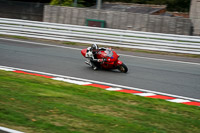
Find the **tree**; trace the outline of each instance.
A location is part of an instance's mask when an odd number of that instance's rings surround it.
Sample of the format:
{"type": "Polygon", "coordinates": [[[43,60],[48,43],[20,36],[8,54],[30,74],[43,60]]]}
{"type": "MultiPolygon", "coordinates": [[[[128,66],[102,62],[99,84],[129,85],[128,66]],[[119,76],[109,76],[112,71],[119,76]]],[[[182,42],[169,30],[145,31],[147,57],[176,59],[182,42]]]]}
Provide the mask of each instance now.
{"type": "Polygon", "coordinates": [[[167,10],[170,11],[188,12],[189,10],[190,4],[190,0],[105,0],[103,1],[116,2],[124,2],[131,3],[146,4],[150,4],[163,5],[167,5],[167,10]]]}
{"type": "MultiPolygon", "coordinates": [[[[190,0],[101,0],[104,2],[119,2],[130,3],[147,4],[165,5],[167,5],[167,10],[170,11],[188,12],[189,12],[190,2],[190,0]]],[[[52,0],[50,4],[53,5],[69,6],[73,6],[74,0],[52,0]]],[[[95,5],[97,0],[77,0],[78,2],[78,7],[89,7],[95,5]]]]}
{"type": "Polygon", "coordinates": [[[87,7],[88,7],[92,6],[96,4],[96,0],[84,0],[83,5],[87,7]]]}
{"type": "Polygon", "coordinates": [[[71,6],[73,4],[73,0],[52,0],[50,3],[50,5],[54,5],[67,6],[71,6]]]}
{"type": "MultiPolygon", "coordinates": [[[[50,5],[54,5],[67,6],[74,6],[74,0],[51,0],[50,5]]],[[[77,6],[81,7],[84,5],[82,3],[85,1],[81,0],[77,0],[78,2],[77,6]]]]}

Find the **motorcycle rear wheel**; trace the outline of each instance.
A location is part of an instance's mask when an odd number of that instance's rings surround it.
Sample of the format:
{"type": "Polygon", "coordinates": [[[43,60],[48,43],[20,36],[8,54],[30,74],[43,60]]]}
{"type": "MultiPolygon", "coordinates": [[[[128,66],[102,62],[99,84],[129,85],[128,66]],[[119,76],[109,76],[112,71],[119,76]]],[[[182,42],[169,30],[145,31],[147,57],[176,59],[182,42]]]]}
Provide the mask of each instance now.
{"type": "Polygon", "coordinates": [[[127,73],[128,69],[126,65],[123,63],[118,67],[118,69],[119,71],[125,73],[127,73]]]}

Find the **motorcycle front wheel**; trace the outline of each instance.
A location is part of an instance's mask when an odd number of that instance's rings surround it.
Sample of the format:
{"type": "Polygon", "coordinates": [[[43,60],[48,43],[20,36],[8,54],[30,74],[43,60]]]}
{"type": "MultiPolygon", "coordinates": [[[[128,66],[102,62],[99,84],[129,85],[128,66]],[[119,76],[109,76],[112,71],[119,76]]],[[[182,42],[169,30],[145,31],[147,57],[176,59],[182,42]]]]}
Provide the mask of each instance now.
{"type": "Polygon", "coordinates": [[[120,72],[127,73],[128,69],[126,65],[123,63],[119,66],[118,65],[118,69],[120,72]]]}

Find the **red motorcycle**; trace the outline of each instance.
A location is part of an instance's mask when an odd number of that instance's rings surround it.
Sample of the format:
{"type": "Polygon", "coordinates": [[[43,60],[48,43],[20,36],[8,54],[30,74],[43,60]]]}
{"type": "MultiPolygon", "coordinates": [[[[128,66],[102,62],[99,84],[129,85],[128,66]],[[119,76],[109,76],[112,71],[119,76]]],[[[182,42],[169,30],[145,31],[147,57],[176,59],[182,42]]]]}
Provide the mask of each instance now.
{"type": "MultiPolygon", "coordinates": [[[[97,67],[103,69],[117,69],[121,72],[126,73],[128,70],[127,66],[122,62],[123,61],[118,60],[119,56],[115,51],[110,48],[107,48],[103,50],[99,50],[97,53],[97,57],[98,59],[102,59],[105,61],[101,62],[98,62],[97,67]]],[[[87,47],[86,49],[82,49],[81,52],[81,54],[85,57],[87,51],[87,47]]]]}

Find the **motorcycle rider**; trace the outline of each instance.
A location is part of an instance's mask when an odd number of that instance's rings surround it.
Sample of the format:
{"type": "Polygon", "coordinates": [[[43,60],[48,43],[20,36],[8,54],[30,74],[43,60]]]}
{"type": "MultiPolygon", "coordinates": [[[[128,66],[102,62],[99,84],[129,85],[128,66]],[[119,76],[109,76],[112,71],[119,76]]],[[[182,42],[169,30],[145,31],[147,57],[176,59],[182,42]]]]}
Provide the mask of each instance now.
{"type": "Polygon", "coordinates": [[[85,63],[90,65],[91,67],[92,65],[93,70],[97,70],[97,66],[99,62],[102,62],[106,60],[102,59],[97,59],[97,53],[102,50],[105,50],[105,48],[99,48],[97,44],[95,44],[95,43],[90,46],[92,47],[88,47],[87,50],[85,57],[90,59],[87,61],[85,61],[85,63]]]}

